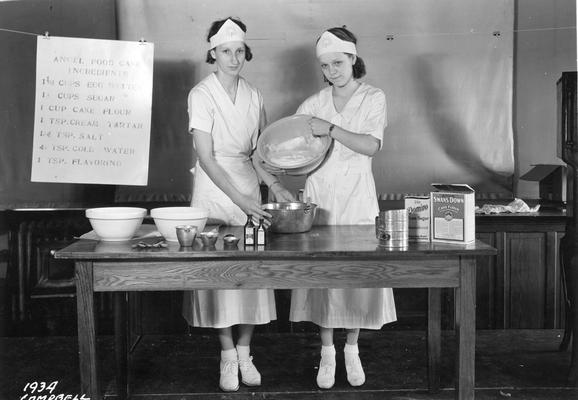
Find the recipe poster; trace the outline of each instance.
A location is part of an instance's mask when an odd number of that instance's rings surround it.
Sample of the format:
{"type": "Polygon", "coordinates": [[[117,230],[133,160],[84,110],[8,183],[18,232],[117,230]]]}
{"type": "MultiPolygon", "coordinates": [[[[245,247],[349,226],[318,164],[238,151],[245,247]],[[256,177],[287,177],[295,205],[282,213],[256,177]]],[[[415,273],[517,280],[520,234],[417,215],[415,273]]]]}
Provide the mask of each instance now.
{"type": "Polygon", "coordinates": [[[38,36],[37,42],[36,89],[31,182],[51,182],[126,185],[147,185],[148,174],[151,117],[154,45],[150,43],[76,38],[38,36]]]}

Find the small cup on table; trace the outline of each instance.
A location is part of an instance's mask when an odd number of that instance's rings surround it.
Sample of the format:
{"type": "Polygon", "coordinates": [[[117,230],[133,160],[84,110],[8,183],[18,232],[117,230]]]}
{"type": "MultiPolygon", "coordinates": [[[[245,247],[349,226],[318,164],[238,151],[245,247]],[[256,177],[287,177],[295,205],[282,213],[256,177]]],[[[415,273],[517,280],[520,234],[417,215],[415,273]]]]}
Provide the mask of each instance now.
{"type": "Polygon", "coordinates": [[[201,232],[199,235],[201,239],[203,246],[209,248],[213,248],[219,236],[217,232],[213,231],[208,231],[210,232],[201,232]]]}
{"type": "Polygon", "coordinates": [[[192,247],[197,233],[197,227],[192,225],[180,225],[175,227],[178,241],[181,247],[192,247]]]}

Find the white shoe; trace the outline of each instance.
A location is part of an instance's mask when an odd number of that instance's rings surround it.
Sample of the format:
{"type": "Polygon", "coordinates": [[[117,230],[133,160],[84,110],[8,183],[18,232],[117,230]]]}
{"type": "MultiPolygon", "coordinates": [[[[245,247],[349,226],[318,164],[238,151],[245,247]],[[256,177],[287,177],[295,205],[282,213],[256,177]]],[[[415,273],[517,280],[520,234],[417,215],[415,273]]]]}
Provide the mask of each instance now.
{"type": "Polygon", "coordinates": [[[363,368],[358,354],[345,354],[345,363],[347,374],[347,379],[351,386],[355,386],[354,387],[363,385],[365,382],[365,376],[363,368]]]}
{"type": "Polygon", "coordinates": [[[336,367],[335,358],[325,357],[321,357],[319,368],[317,376],[317,384],[319,388],[324,389],[329,389],[333,387],[335,383],[335,371],[336,367]]]}
{"type": "Polygon", "coordinates": [[[261,386],[261,375],[254,365],[252,361],[253,357],[249,357],[248,359],[239,359],[239,369],[241,373],[242,383],[248,386],[261,386]]]}
{"type": "Polygon", "coordinates": [[[226,392],[237,391],[239,387],[238,370],[239,372],[239,364],[237,360],[220,360],[220,375],[219,386],[221,390],[226,392]]]}

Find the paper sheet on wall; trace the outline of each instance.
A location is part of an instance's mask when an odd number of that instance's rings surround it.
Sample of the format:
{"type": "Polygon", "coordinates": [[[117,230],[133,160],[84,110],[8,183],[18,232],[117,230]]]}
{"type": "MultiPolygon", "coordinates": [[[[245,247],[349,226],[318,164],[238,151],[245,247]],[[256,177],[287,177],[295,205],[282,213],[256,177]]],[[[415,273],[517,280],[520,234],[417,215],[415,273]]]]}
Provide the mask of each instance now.
{"type": "Polygon", "coordinates": [[[33,153],[31,182],[54,182],[129,185],[147,185],[151,118],[153,65],[154,47],[152,43],[41,36],[37,40],[37,58],[33,153]]]}

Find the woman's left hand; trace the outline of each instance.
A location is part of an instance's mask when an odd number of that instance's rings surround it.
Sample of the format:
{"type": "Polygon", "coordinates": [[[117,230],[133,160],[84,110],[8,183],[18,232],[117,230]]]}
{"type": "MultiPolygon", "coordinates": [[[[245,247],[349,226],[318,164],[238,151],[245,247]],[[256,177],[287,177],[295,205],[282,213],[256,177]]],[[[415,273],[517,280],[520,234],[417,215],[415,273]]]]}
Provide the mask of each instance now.
{"type": "Polygon", "coordinates": [[[309,121],[308,122],[310,126],[312,134],[315,136],[328,136],[329,134],[329,129],[331,125],[332,124],[328,121],[315,117],[311,117],[309,121]]]}
{"type": "Polygon", "coordinates": [[[277,202],[293,202],[295,201],[295,197],[291,194],[291,192],[284,187],[280,185],[274,185],[271,189],[272,192],[277,202]]]}

